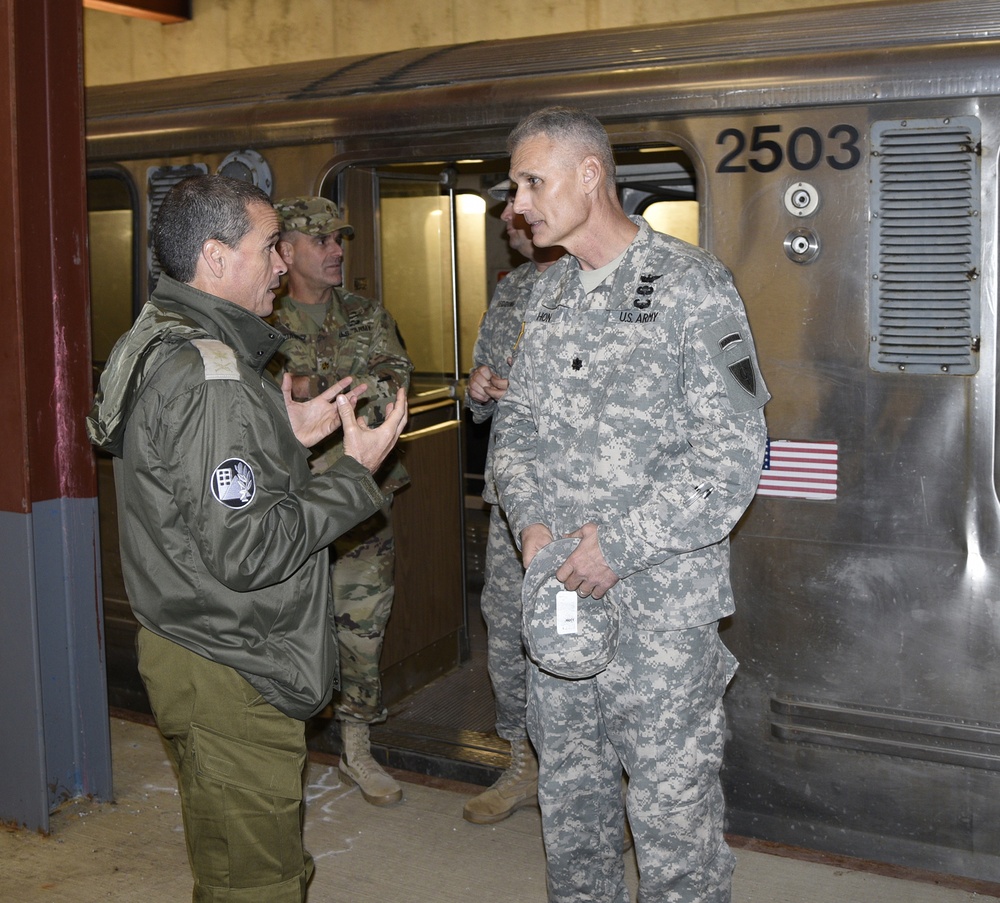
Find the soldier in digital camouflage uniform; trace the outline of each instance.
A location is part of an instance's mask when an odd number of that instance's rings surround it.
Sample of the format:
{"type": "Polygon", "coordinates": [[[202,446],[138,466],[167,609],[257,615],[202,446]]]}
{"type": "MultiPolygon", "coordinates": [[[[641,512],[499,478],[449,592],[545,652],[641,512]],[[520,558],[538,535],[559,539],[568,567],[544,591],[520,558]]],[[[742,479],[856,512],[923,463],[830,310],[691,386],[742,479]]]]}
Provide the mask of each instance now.
{"type": "Polygon", "coordinates": [[[763,458],[765,431],[762,409],[769,397],[759,371],[744,308],[727,269],[705,251],[653,231],[639,218],[626,217],[616,198],[611,146],[599,122],[584,112],[554,108],[530,115],[510,134],[511,179],[517,184],[514,209],[528,220],[535,245],[561,244],[569,253],[538,279],[495,432],[494,471],[500,498],[527,567],[539,549],[563,534],[581,539],[555,575],[568,590],[601,599],[611,587],[622,617],[617,651],[605,670],[592,677],[569,681],[530,665],[528,680],[528,730],[537,751],[550,902],[627,901],[621,846],[623,823],[620,776],[623,765],[629,777],[627,804],[640,873],[639,900],[660,903],[718,903],[730,900],[734,858],[723,838],[724,802],[719,778],[725,727],[722,696],[737,664],[718,636],[718,620],[733,611],[727,537],[753,496],[763,458]]]}
{"type": "MultiPolygon", "coordinates": [[[[519,808],[537,803],[537,762],[526,733],[525,657],[521,637],[521,585],[523,573],[520,556],[498,501],[492,475],[492,428],[485,465],[483,500],[491,506],[481,607],[487,626],[489,674],[494,692],[497,734],[511,744],[511,764],[490,788],[466,802],[462,817],[475,824],[492,824],[503,820],[519,808]]],[[[515,216],[509,179],[488,190],[491,196],[506,203],[501,215],[511,249],[529,260],[505,276],[498,284],[480,326],[473,354],[473,365],[465,400],[477,424],[492,418],[505,391],[530,292],[538,276],[565,252],[560,248],[534,248],[523,217],[515,216]]]]}
{"type": "MultiPolygon", "coordinates": [[[[343,237],[353,235],[353,228],[344,222],[336,205],[324,198],[301,197],[282,200],[275,205],[283,231],[277,248],[289,270],[285,296],[276,301],[272,320],[288,335],[277,356],[278,366],[293,375],[293,398],[311,398],[341,377],[352,376],[354,386],[364,382],[369,387],[357,413],[374,425],[382,421],[385,408],[400,387],[407,390],[412,366],[400,340],[395,321],[379,302],[343,291],[343,237]]],[[[371,757],[369,725],[384,720],[387,713],[382,701],[379,661],[394,591],[395,548],[388,502],[379,513],[338,539],[331,549],[331,568],[341,666],[341,689],[334,701],[335,716],[340,723],[342,751],[339,774],[358,785],[366,800],[375,805],[387,805],[402,799],[401,786],[371,757]]],[[[399,460],[392,456],[378,475],[380,486],[388,495],[409,481],[399,460]]],[[[318,473],[326,470],[344,453],[340,442],[330,442],[317,453],[311,465],[318,473]]]]}

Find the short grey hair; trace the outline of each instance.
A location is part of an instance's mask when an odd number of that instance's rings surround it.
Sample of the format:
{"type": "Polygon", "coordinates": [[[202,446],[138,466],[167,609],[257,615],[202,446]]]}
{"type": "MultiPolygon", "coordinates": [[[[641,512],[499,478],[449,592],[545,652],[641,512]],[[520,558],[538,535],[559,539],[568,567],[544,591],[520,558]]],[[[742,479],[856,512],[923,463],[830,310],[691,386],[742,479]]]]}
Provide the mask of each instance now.
{"type": "Polygon", "coordinates": [[[609,137],[603,125],[592,115],[582,110],[565,107],[553,106],[536,111],[523,118],[509,135],[507,141],[507,150],[511,155],[521,143],[538,135],[543,135],[555,141],[570,142],[583,151],[584,155],[594,155],[600,160],[605,171],[606,183],[609,190],[614,188],[616,167],[609,137]]]}

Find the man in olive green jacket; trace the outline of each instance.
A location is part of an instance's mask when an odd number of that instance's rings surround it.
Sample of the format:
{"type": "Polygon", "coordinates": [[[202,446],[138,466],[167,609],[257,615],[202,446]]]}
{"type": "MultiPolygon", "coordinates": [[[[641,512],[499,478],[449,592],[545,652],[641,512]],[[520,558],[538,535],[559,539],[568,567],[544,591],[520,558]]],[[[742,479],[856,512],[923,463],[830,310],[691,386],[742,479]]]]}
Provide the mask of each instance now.
{"type": "Polygon", "coordinates": [[[372,430],[352,416],[358,394],[341,381],[309,403],[294,403],[288,380],[280,392],[262,371],[282,338],[266,321],[284,265],[277,253],[278,221],[266,195],[247,183],[213,175],[181,181],[164,199],[154,229],[155,248],[164,272],[133,328],[113,349],[87,426],[92,442],[114,454],[124,579],[138,622],[139,667],[158,726],[167,739],[178,777],[196,901],[302,903],[314,864],[302,845],[302,782],[306,753],[303,721],[327,705],[339,672],[325,549],[336,537],[381,508],[386,499],[372,477],[401,433],[406,414],[405,393],[399,392],[381,427],[372,430]],[[322,476],[308,467],[308,448],[342,425],[345,455],[322,476]]]}

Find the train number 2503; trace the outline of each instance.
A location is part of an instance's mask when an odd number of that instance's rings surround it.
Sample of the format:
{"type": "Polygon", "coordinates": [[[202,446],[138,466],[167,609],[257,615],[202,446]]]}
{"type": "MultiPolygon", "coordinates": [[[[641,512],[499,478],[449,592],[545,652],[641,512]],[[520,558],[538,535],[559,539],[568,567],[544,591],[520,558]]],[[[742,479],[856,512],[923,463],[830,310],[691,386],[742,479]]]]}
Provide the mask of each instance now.
{"type": "Polygon", "coordinates": [[[715,168],[717,173],[744,173],[748,167],[761,174],[776,171],[785,161],[794,169],[800,171],[812,170],[824,161],[834,170],[848,170],[858,165],[861,158],[858,129],[848,124],[837,124],[828,131],[825,139],[816,129],[806,126],[795,128],[783,143],[775,138],[782,138],[782,125],[755,125],[749,138],[741,129],[727,127],[717,135],[716,144],[729,149],[715,168]]]}

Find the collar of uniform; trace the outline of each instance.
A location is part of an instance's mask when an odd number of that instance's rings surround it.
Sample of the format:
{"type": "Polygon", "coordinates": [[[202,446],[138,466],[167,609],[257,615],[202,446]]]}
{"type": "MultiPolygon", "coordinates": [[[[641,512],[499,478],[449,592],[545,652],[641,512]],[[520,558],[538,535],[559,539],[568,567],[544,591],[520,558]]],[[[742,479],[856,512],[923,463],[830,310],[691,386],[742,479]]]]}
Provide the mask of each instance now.
{"type": "MultiPolygon", "coordinates": [[[[546,291],[540,294],[538,304],[543,307],[555,308],[560,306],[585,309],[590,306],[589,296],[585,290],[579,275],[582,270],[578,259],[572,255],[566,254],[544,271],[543,278],[548,275],[559,280],[560,289],[555,292],[546,291]]],[[[651,228],[642,217],[629,215],[629,219],[639,226],[639,230],[623,253],[616,269],[615,284],[611,297],[621,297],[624,289],[619,283],[625,270],[634,263],[637,254],[642,254],[643,262],[653,233],[651,228]]]]}
{"type": "Polygon", "coordinates": [[[181,312],[196,322],[211,335],[233,348],[245,363],[262,373],[268,361],[282,344],[284,337],[276,327],[238,305],[175,280],[165,274],[161,274],[151,298],[154,303],[165,309],[181,312]]]}
{"type": "Polygon", "coordinates": [[[322,303],[309,304],[298,300],[290,296],[286,296],[276,302],[274,317],[279,323],[289,327],[295,331],[310,334],[315,334],[323,332],[333,306],[333,298],[322,303]]]}
{"type": "Polygon", "coordinates": [[[654,233],[648,223],[640,216],[630,215],[629,219],[638,226],[639,230],[625,251],[615,272],[610,298],[612,307],[619,308],[631,306],[635,295],[635,288],[643,272],[652,243],[654,233]]]}

